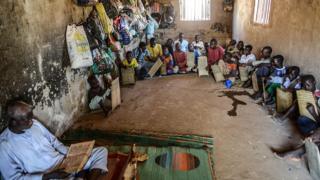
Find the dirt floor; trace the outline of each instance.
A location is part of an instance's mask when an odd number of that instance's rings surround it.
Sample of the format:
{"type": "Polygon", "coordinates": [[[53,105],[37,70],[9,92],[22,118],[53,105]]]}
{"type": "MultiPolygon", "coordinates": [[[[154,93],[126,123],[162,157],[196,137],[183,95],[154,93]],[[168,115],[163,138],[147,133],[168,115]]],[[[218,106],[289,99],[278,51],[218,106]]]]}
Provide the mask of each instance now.
{"type": "Polygon", "coordinates": [[[256,104],[244,93],[244,89],[237,88],[233,88],[232,91],[240,91],[239,96],[227,97],[222,91],[226,91],[223,85],[215,82],[212,78],[200,78],[195,75],[187,75],[183,76],[177,76],[157,78],[152,80],[140,81],[134,86],[121,89],[123,102],[120,107],[113,112],[108,118],[104,118],[102,114],[97,113],[84,116],[73,128],[85,127],[88,128],[105,130],[138,131],[149,131],[190,134],[211,135],[215,138],[215,153],[216,171],[217,179],[222,180],[240,180],[244,179],[257,180],[307,180],[311,179],[304,162],[289,162],[276,158],[269,148],[292,144],[293,140],[299,138],[290,122],[282,124],[276,123],[261,106],[256,104]],[[236,110],[232,107],[233,101],[239,104],[236,110]]]}

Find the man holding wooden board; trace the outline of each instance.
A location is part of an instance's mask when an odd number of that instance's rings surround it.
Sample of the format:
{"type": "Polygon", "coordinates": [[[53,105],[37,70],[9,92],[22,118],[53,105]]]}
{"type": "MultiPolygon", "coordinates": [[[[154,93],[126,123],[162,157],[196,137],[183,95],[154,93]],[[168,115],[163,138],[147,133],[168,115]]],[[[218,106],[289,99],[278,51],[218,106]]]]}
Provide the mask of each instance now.
{"type": "MultiPolygon", "coordinates": [[[[41,179],[62,179],[70,177],[77,172],[65,172],[64,169],[60,169],[62,162],[66,163],[65,158],[68,153],[69,148],[65,146],[39,122],[34,118],[31,106],[21,101],[16,101],[9,104],[7,108],[8,128],[3,131],[0,136],[0,170],[4,179],[30,179],[34,180],[41,179]]],[[[85,163],[84,163],[82,170],[88,170],[89,172],[90,179],[96,179],[104,173],[107,172],[107,149],[102,147],[92,149],[93,145],[91,143],[90,152],[85,163]]],[[[83,159],[83,157],[79,157],[79,159],[83,159]]]]}

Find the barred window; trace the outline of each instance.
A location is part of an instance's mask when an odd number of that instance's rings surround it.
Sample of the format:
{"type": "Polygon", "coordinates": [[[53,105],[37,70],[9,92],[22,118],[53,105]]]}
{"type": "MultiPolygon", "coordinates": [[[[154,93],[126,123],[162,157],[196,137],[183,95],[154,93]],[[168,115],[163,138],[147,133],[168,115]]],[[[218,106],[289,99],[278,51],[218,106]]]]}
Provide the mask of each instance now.
{"type": "Polygon", "coordinates": [[[265,25],[268,25],[270,21],[271,2],[271,0],[255,0],[254,12],[254,16],[253,19],[254,23],[265,25]]]}
{"type": "Polygon", "coordinates": [[[210,2],[212,0],[180,0],[180,20],[183,21],[203,21],[210,20],[211,7],[210,2]]]}

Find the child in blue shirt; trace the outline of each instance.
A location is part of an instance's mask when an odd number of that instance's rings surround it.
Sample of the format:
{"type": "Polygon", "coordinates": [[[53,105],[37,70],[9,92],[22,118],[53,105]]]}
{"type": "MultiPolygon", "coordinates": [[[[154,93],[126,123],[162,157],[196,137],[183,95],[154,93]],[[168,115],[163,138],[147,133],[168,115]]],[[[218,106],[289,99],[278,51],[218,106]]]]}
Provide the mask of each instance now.
{"type": "Polygon", "coordinates": [[[269,77],[269,84],[266,89],[267,95],[266,104],[270,105],[275,103],[275,101],[276,89],[281,87],[282,83],[283,85],[284,78],[286,74],[286,68],[283,64],[284,60],[284,57],[281,55],[275,55],[271,60],[272,68],[273,70],[270,76],[269,77]]]}

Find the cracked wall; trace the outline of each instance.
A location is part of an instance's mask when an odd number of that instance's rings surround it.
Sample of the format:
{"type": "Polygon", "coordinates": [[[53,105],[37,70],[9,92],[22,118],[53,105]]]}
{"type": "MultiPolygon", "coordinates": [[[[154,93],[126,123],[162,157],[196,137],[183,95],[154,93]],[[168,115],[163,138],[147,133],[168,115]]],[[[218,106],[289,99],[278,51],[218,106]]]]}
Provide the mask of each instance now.
{"type": "MultiPolygon", "coordinates": [[[[66,26],[71,23],[78,23],[86,17],[91,8],[77,7],[72,1],[60,0],[8,0],[4,1],[0,1],[0,56],[1,60],[0,69],[2,73],[0,77],[0,104],[3,111],[6,101],[14,98],[23,99],[35,106],[35,115],[53,132],[60,136],[86,108],[86,91],[85,72],[71,70],[69,67],[69,62],[65,39],[66,26]]],[[[2,112],[1,121],[0,130],[4,128],[6,123],[2,112]]]]}

